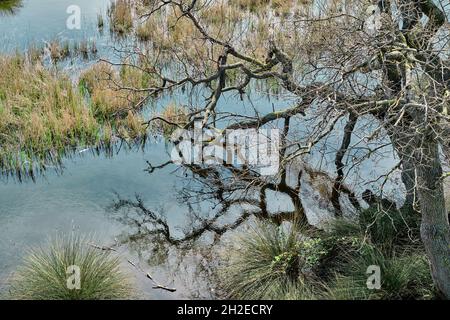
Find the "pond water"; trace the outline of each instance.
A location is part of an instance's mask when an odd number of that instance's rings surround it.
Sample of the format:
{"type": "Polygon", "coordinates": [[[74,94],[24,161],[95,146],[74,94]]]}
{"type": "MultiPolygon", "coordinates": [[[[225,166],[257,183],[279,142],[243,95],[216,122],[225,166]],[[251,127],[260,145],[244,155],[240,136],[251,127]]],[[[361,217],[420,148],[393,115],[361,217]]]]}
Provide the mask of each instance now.
{"type": "MultiPolygon", "coordinates": [[[[28,181],[20,183],[11,179],[0,181],[0,285],[5,288],[10,273],[14,271],[29,247],[41,244],[50,236],[59,232],[69,232],[74,229],[78,232],[92,234],[103,245],[114,243],[114,239],[125,230],[125,226],[110,217],[107,208],[116,197],[115,192],[122,197],[132,197],[139,193],[150,205],[163,206],[167,212],[177,213],[182,218],[183,210],[175,200],[174,192],[178,177],[170,173],[174,168],[163,169],[150,176],[144,172],[147,160],[155,163],[167,161],[167,154],[164,143],[155,142],[148,145],[145,150],[136,149],[118,152],[114,157],[99,156],[86,152],[65,161],[63,173],[59,174],[50,169],[44,177],[39,177],[36,182],[28,181]]],[[[41,45],[46,42],[58,39],[62,41],[80,41],[95,38],[100,56],[104,56],[112,44],[108,31],[102,35],[97,29],[97,14],[105,14],[109,1],[105,0],[25,0],[12,12],[0,13],[0,52],[7,53],[26,50],[30,45],[41,45]],[[70,30],[66,29],[67,8],[74,3],[81,8],[82,18],[81,30],[70,30]]],[[[160,291],[151,290],[151,283],[146,284],[136,273],[137,282],[141,284],[145,298],[167,298],[183,296],[188,293],[181,288],[176,294],[166,294],[160,291]]],[[[125,248],[122,253],[129,258],[134,256],[125,248]]],[[[168,214],[168,220],[172,222],[173,215],[168,214]]],[[[82,62],[76,67],[81,68],[85,67],[82,62]]]]}
{"type": "Polygon", "coordinates": [[[101,14],[104,16],[109,3],[109,0],[75,0],[71,1],[65,0],[20,0],[12,13],[7,11],[0,12],[0,42],[2,51],[13,52],[17,50],[24,50],[31,45],[39,44],[57,39],[64,40],[89,40],[95,38],[99,44],[99,48],[104,48],[108,41],[107,35],[100,37],[97,28],[97,15],[101,14]],[[70,15],[66,10],[72,5],[77,5],[81,10],[81,22],[80,29],[68,29],[66,23],[70,15]]]}
{"type": "MultiPolygon", "coordinates": [[[[21,183],[14,180],[1,180],[0,185],[0,289],[5,290],[8,278],[20,262],[29,247],[43,243],[52,234],[74,230],[84,233],[94,234],[100,245],[113,244],[120,235],[128,231],[128,227],[113,218],[109,207],[118,195],[123,198],[129,198],[138,193],[149,207],[163,210],[171,226],[180,228],[184,225],[189,208],[186,203],[180,203],[177,196],[185,181],[184,176],[172,172],[176,169],[173,165],[157,171],[150,175],[144,172],[146,161],[157,164],[166,162],[169,158],[167,147],[163,141],[155,139],[142,150],[137,148],[130,150],[123,149],[112,157],[84,152],[64,161],[64,171],[60,174],[49,170],[45,177],[39,177],[36,182],[28,181],[21,183]]],[[[23,0],[20,6],[11,11],[0,13],[0,52],[7,53],[26,50],[30,45],[39,44],[57,39],[70,41],[95,40],[99,50],[98,57],[108,57],[110,48],[114,45],[106,25],[103,34],[97,30],[97,14],[102,14],[106,20],[106,10],[109,0],[23,0]],[[69,15],[66,11],[69,6],[75,4],[81,8],[82,18],[81,30],[68,30],[65,25],[69,15]]],[[[178,287],[175,293],[152,290],[152,283],[146,281],[144,276],[125,263],[134,275],[144,298],[151,299],[166,298],[186,298],[193,295],[193,288],[201,290],[203,280],[196,277],[191,270],[173,268],[169,270],[166,265],[148,264],[148,257],[125,245],[119,249],[125,260],[130,259],[139,263],[143,269],[150,270],[155,277],[164,280],[166,285],[178,287]]],[[[222,100],[220,107],[232,109],[239,105],[240,110],[252,110],[251,104],[242,103],[237,97],[229,97],[222,100]]],[[[272,109],[272,101],[266,97],[255,98],[260,109],[272,109]]],[[[270,205],[275,209],[288,210],[285,200],[275,201],[276,195],[270,205]]],[[[157,103],[163,105],[174,99],[184,99],[180,97],[168,97],[157,103]]],[[[81,69],[91,62],[75,61],[76,68],[81,69]]],[[[207,214],[212,210],[206,202],[199,207],[207,214]]],[[[283,108],[288,102],[276,103],[276,108],[283,108]]],[[[335,140],[327,143],[336,144],[340,136],[336,135],[335,140]]],[[[382,166],[388,168],[393,162],[389,161],[382,166]]],[[[373,170],[373,165],[367,164],[367,170],[373,170]]],[[[210,297],[209,293],[202,292],[204,297],[210,297]]]]}

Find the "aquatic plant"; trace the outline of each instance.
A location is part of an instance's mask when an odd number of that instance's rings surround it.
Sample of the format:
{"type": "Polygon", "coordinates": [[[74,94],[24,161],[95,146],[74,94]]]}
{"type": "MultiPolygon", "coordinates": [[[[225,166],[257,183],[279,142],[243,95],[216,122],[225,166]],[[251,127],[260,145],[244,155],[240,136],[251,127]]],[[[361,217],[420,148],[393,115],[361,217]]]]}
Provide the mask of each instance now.
{"type": "Polygon", "coordinates": [[[75,44],[74,51],[80,54],[82,58],[86,60],[90,58],[90,54],[95,55],[96,55],[98,51],[97,46],[95,40],[91,40],[87,41],[88,40],[83,40],[75,44]]]}
{"type": "Polygon", "coordinates": [[[48,48],[52,61],[55,63],[66,58],[70,55],[70,43],[67,41],[62,43],[58,40],[54,40],[48,44],[48,48]]]}
{"type": "Polygon", "coordinates": [[[26,174],[34,175],[34,170],[39,169],[45,170],[46,164],[59,163],[59,155],[68,147],[75,147],[79,145],[94,145],[99,143],[99,124],[86,106],[82,96],[73,88],[72,83],[67,76],[53,73],[45,69],[39,62],[31,63],[22,56],[0,56],[0,71],[2,75],[0,79],[0,145],[0,166],[4,174],[16,173],[19,179],[26,174]]]}
{"type": "Polygon", "coordinates": [[[97,119],[103,121],[107,121],[119,117],[130,118],[130,111],[139,111],[134,109],[145,96],[145,92],[129,90],[120,90],[121,87],[134,88],[139,88],[148,86],[151,81],[147,74],[138,68],[123,65],[118,71],[109,64],[104,62],[101,62],[94,65],[82,73],[79,80],[79,84],[82,89],[86,90],[90,98],[91,109],[97,119]]]}
{"type": "MultiPolygon", "coordinates": [[[[37,172],[43,171],[49,166],[59,165],[63,156],[72,154],[78,146],[111,147],[105,144],[113,141],[112,136],[123,134],[129,127],[129,111],[135,112],[130,102],[117,104],[115,109],[101,105],[91,105],[80,90],[74,87],[70,78],[66,75],[57,71],[51,71],[43,67],[40,61],[31,61],[23,56],[18,54],[11,56],[0,56],[0,116],[0,166],[3,175],[12,175],[20,179],[29,176],[33,178],[37,172]],[[116,112],[119,108],[123,112],[116,112]]],[[[122,95],[126,100],[127,94],[118,90],[108,93],[115,96],[122,95]]],[[[136,136],[135,130],[126,137],[136,136]]],[[[141,133],[146,134],[142,129],[141,133]]]]}
{"type": "Polygon", "coordinates": [[[114,2],[112,2],[109,8],[110,26],[110,30],[116,33],[120,34],[124,34],[130,31],[133,27],[132,4],[130,0],[117,0],[114,2]]]}
{"type": "Polygon", "coordinates": [[[97,25],[99,29],[102,29],[104,26],[104,21],[103,16],[102,14],[98,14],[97,17],[97,25]]]}
{"type": "Polygon", "coordinates": [[[67,236],[57,236],[45,247],[31,249],[23,264],[14,275],[11,284],[10,292],[13,299],[39,300],[89,300],[112,299],[125,299],[130,297],[132,291],[129,277],[121,270],[119,258],[107,250],[100,250],[90,245],[91,239],[71,234],[67,236]],[[74,279],[69,278],[73,273],[71,266],[79,267],[79,288],[74,279]]]}
{"type": "Polygon", "coordinates": [[[156,27],[151,19],[149,19],[139,24],[136,29],[136,35],[140,41],[149,41],[154,35],[157,30],[157,29],[154,28],[156,27]]]}
{"type": "Polygon", "coordinates": [[[41,61],[42,58],[44,54],[44,48],[42,47],[37,46],[36,44],[33,44],[29,46],[25,55],[25,58],[33,64],[37,63],[37,62],[41,61]]]}
{"type": "Polygon", "coordinates": [[[188,122],[188,110],[184,107],[178,104],[174,103],[169,103],[162,111],[160,115],[163,119],[165,119],[171,123],[170,125],[169,123],[162,121],[154,122],[154,126],[153,129],[160,133],[167,138],[177,129],[177,126],[171,124],[177,124],[179,126],[181,126],[188,122]]]}

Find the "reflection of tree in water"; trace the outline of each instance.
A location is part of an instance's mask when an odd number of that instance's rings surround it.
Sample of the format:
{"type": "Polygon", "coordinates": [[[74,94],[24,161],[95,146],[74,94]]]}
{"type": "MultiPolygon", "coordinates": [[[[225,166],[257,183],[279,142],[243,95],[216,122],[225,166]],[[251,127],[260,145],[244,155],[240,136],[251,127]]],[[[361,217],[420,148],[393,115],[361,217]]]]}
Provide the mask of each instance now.
{"type": "Polygon", "coordinates": [[[0,0],[0,15],[5,14],[15,14],[20,7],[22,7],[22,0],[0,0]]]}
{"type": "MultiPolygon", "coordinates": [[[[279,225],[284,221],[289,221],[315,228],[308,220],[302,200],[301,191],[303,177],[307,176],[310,184],[315,180],[321,179],[326,188],[331,189],[336,183],[335,179],[324,172],[315,170],[306,164],[290,160],[288,149],[289,117],[284,122],[284,131],[281,138],[280,159],[281,164],[276,175],[270,176],[264,176],[246,165],[238,166],[225,164],[219,165],[183,165],[179,167],[187,183],[177,192],[179,202],[189,207],[191,226],[185,229],[181,236],[174,235],[164,215],[146,206],[143,200],[138,196],[134,199],[124,199],[119,197],[113,206],[115,211],[125,211],[117,218],[122,222],[133,227],[138,231],[130,240],[145,238],[157,239],[170,245],[180,247],[186,245],[190,246],[208,232],[213,236],[213,242],[217,242],[227,231],[233,230],[244,224],[252,217],[269,220],[279,225]],[[271,212],[268,207],[268,192],[283,194],[289,198],[292,204],[292,210],[286,211],[271,212]],[[202,203],[209,203],[213,210],[207,218],[200,214],[202,210],[194,207],[202,203]],[[227,223],[222,222],[228,215],[237,209],[238,213],[227,223]]],[[[360,205],[353,192],[346,185],[342,184],[338,187],[340,192],[348,197],[350,204],[359,209],[360,205]]],[[[158,170],[174,164],[170,161],[154,167],[150,162],[146,171],[150,174],[158,170]]],[[[332,203],[338,195],[331,191],[322,193],[324,200],[329,202],[333,211],[332,203]]]]}
{"type": "MultiPolygon", "coordinates": [[[[193,273],[193,278],[205,280],[206,289],[198,289],[194,296],[205,297],[205,292],[214,289],[215,268],[219,262],[218,256],[224,245],[223,237],[249,225],[256,219],[269,220],[279,225],[284,222],[296,223],[317,231],[317,227],[308,221],[302,201],[301,190],[303,181],[310,183],[320,179],[331,191],[336,180],[323,172],[315,170],[303,163],[282,161],[288,158],[286,151],[288,143],[289,120],[286,120],[281,142],[280,157],[282,165],[275,176],[263,176],[246,165],[239,167],[231,165],[183,165],[178,168],[184,178],[184,185],[173,191],[179,203],[186,205],[189,209],[188,222],[180,234],[171,226],[164,215],[164,209],[149,208],[139,195],[132,199],[118,197],[111,207],[116,214],[116,219],[133,230],[126,237],[125,242],[139,252],[148,252],[150,264],[167,264],[178,273],[183,272],[193,273]],[[287,196],[291,202],[292,210],[274,212],[269,209],[269,191],[287,196]],[[206,203],[209,209],[205,210],[206,203]]],[[[350,203],[359,208],[360,204],[350,189],[342,183],[339,190],[350,198],[350,203]]],[[[170,161],[154,167],[150,162],[146,170],[150,175],[156,170],[175,165],[170,161]]],[[[332,191],[322,193],[323,200],[328,202],[330,210],[333,210],[332,199],[335,195],[332,191]]]]}

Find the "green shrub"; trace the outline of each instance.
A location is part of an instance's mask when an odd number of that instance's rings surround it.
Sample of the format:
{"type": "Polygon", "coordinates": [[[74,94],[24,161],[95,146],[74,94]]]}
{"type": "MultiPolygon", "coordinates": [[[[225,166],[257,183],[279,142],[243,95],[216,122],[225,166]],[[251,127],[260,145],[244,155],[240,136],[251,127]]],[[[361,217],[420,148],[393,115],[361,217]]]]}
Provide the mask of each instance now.
{"type": "Polygon", "coordinates": [[[118,258],[112,255],[111,251],[102,251],[89,245],[89,239],[72,235],[68,237],[59,236],[52,241],[48,247],[34,248],[25,259],[24,264],[14,275],[11,285],[11,297],[15,299],[38,300],[87,300],[110,299],[122,299],[130,297],[130,282],[120,269],[120,262],[118,258]],[[69,289],[67,283],[71,273],[67,273],[68,267],[74,265],[80,267],[80,289],[69,289]]]}

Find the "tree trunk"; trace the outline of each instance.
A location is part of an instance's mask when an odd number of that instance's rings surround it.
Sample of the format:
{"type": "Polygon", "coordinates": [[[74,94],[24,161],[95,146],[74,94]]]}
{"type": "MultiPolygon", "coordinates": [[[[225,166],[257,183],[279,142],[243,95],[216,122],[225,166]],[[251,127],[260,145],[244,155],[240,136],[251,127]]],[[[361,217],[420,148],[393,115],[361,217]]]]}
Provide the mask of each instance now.
{"type": "Polygon", "coordinates": [[[386,124],[386,129],[396,151],[401,161],[402,167],[401,178],[406,190],[405,200],[403,208],[409,208],[412,213],[414,210],[414,206],[417,201],[416,196],[416,180],[414,152],[416,148],[416,141],[411,139],[411,134],[406,134],[391,124],[386,124]]]}
{"type": "Polygon", "coordinates": [[[421,232],[421,237],[428,257],[431,263],[431,272],[435,285],[438,290],[446,299],[450,299],[450,228],[447,213],[445,207],[445,202],[442,179],[441,181],[442,169],[439,157],[438,143],[431,141],[423,146],[422,160],[416,165],[417,181],[417,191],[422,215],[421,232]]]}
{"type": "Polygon", "coordinates": [[[408,157],[403,157],[402,162],[402,169],[401,178],[406,190],[405,202],[404,203],[403,208],[407,208],[413,211],[415,202],[415,183],[416,185],[415,176],[415,170],[413,165],[408,157]]]}

